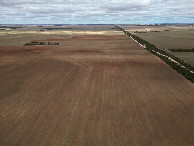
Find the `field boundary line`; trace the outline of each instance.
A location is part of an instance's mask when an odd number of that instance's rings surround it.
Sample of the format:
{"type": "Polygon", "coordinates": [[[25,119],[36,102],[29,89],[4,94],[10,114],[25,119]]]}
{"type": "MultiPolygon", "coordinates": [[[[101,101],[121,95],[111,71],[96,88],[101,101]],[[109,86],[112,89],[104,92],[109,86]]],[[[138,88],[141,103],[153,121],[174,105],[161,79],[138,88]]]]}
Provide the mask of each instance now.
{"type": "Polygon", "coordinates": [[[122,28],[116,25],[114,26],[116,26],[118,30],[122,31],[127,35],[133,40],[146,50],[152,54],[157,57],[162,61],[173,69],[178,73],[182,75],[184,78],[188,80],[192,83],[194,83],[194,67],[190,64],[172,54],[165,51],[156,47],[156,46],[137,36],[131,33],[130,33],[122,28]]]}
{"type": "Polygon", "coordinates": [[[84,82],[84,84],[78,97],[78,99],[73,109],[72,110],[69,121],[68,120],[68,124],[65,130],[63,139],[61,145],[61,146],[65,146],[65,143],[70,129],[72,124],[72,122],[74,118],[75,112],[77,111],[79,104],[81,100],[81,97],[85,88],[89,77],[93,68],[91,65],[84,63],[86,65],[90,67],[88,73],[88,74],[84,82]]]}
{"type": "MultiPolygon", "coordinates": [[[[172,58],[163,54],[159,53],[159,52],[152,50],[154,52],[161,56],[165,57],[169,60],[175,63],[181,67],[182,68],[186,68],[186,67],[182,65],[172,58]]],[[[132,37],[130,35],[130,38],[136,42],[138,44],[145,49],[146,47],[140,43],[132,37]]],[[[194,74],[194,71],[190,70],[188,71],[194,74]]],[[[155,55],[154,54],[154,56],[155,56],[155,55]]]]}

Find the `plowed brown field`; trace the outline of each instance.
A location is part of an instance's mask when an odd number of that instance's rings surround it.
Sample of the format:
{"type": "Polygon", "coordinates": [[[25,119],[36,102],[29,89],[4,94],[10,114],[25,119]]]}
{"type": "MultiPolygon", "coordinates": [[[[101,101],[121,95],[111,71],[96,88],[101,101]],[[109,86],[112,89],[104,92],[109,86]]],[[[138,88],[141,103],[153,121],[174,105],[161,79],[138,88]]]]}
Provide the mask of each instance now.
{"type": "Polygon", "coordinates": [[[0,47],[0,54],[1,58],[0,69],[0,145],[19,145],[31,145],[35,146],[42,145],[51,145],[55,146],[59,145],[76,146],[149,146],[194,146],[194,88],[193,84],[186,80],[158,58],[152,55],[142,48],[127,36],[121,33],[120,35],[78,35],[74,37],[65,39],[53,40],[60,42],[61,46],[5,47],[0,47]]]}

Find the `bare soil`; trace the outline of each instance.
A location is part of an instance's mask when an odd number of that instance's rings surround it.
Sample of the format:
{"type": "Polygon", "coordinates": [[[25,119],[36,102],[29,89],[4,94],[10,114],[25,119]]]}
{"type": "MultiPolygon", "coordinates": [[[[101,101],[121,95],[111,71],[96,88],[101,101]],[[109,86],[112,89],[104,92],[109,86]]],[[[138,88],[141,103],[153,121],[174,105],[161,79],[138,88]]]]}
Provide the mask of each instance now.
{"type": "MultiPolygon", "coordinates": [[[[4,47],[0,46],[0,55],[4,60],[0,65],[0,142],[2,146],[7,145],[39,145],[98,146],[122,146],[126,145],[141,146],[194,146],[194,85],[185,79],[158,58],[149,53],[124,34],[111,35],[77,35],[71,38],[65,39],[59,39],[61,46],[4,47]]],[[[52,41],[51,37],[48,41],[52,41]]]]}

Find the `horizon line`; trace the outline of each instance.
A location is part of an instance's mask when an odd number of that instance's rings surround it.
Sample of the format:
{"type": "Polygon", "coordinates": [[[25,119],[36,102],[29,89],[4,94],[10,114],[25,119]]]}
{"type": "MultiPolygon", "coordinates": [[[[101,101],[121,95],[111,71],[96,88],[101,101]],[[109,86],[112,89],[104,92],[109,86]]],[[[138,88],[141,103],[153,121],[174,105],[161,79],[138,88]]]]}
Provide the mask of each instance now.
{"type": "Polygon", "coordinates": [[[57,24],[53,23],[55,24],[50,23],[46,24],[48,23],[44,23],[40,24],[42,23],[38,24],[33,23],[29,24],[31,23],[27,24],[21,24],[23,23],[19,24],[20,23],[16,24],[12,23],[8,23],[6,24],[0,24],[1,25],[154,25],[169,24],[188,24],[192,25],[190,24],[194,25],[194,23],[132,23],[134,24],[130,23],[125,23],[121,24],[123,23],[118,24],[114,24],[110,23],[111,24],[105,23],[95,23],[97,24],[93,23],[88,23],[84,24],[84,23],[77,24],[71,23],[73,24],[69,23],[71,24],[55,23],[57,24]]]}

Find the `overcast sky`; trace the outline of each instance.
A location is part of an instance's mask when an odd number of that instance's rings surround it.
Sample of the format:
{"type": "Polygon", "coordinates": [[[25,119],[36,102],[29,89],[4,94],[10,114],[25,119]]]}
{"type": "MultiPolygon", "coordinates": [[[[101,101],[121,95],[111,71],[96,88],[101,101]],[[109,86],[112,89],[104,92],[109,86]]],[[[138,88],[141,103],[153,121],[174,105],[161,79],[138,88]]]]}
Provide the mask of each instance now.
{"type": "Polygon", "coordinates": [[[194,23],[194,0],[0,0],[0,16],[1,14],[0,24],[88,24],[123,24],[125,23],[130,24],[134,24],[163,23],[194,23]]]}

